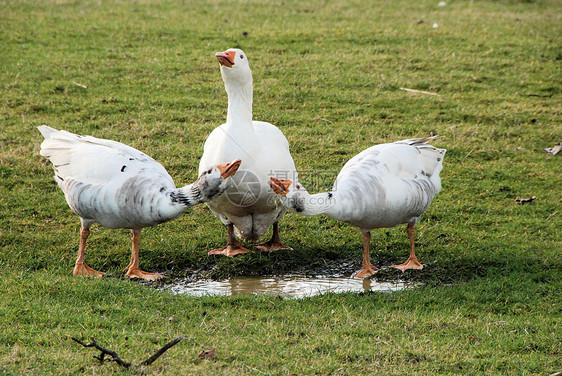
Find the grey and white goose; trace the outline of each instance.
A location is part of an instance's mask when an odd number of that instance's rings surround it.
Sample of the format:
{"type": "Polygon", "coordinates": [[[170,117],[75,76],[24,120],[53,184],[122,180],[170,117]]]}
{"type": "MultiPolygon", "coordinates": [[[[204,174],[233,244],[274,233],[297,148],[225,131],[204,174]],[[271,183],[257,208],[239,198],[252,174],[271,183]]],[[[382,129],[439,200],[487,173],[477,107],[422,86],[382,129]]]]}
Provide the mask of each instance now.
{"type": "Polygon", "coordinates": [[[272,178],[270,184],[277,195],[282,205],[299,214],[308,216],[324,214],[357,227],[361,230],[363,243],[363,258],[362,267],[355,277],[366,278],[375,273],[378,269],[371,264],[369,251],[371,235],[370,230],[377,228],[387,228],[406,223],[410,242],[410,257],[403,264],[391,266],[403,271],[410,269],[422,269],[423,267],[416,257],[414,249],[414,228],[420,217],[428,208],[433,199],[441,191],[441,182],[439,174],[443,167],[443,160],[446,150],[436,148],[427,144],[433,137],[406,140],[372,146],[350,159],[343,167],[336,179],[332,191],[327,193],[309,194],[304,187],[289,180],[272,178]]]}
{"type": "Polygon", "coordinates": [[[139,247],[142,228],[153,226],[177,218],[191,206],[214,199],[224,192],[229,186],[229,177],[235,173],[240,165],[240,160],[215,165],[204,170],[195,182],[178,189],[170,176],[162,165],[142,152],[119,142],[79,135],[45,126],[39,126],[39,130],[45,139],[41,145],[40,154],[52,162],[55,172],[55,180],[64,193],[67,202],[73,212],[80,217],[81,223],[80,245],[73,275],[98,276],[105,274],[88,267],[84,261],[84,252],[91,225],[97,223],[108,228],[131,228],[132,244],[131,260],[125,271],[127,276],[153,280],[164,276],[162,274],[143,272],[139,267],[139,247]]]}

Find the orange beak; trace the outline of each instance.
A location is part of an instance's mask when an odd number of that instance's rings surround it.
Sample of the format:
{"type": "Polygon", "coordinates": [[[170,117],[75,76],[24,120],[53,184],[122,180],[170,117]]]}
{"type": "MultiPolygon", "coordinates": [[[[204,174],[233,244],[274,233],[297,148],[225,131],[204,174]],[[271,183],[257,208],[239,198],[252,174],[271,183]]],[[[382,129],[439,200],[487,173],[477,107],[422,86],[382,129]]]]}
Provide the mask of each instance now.
{"type": "Polygon", "coordinates": [[[227,51],[221,52],[216,52],[215,56],[219,61],[220,66],[225,66],[231,68],[234,64],[234,60],[236,53],[237,52],[229,50],[227,51]]]}
{"type": "Polygon", "coordinates": [[[238,169],[239,168],[242,161],[238,158],[237,160],[227,163],[217,165],[217,168],[220,170],[222,178],[226,178],[230,176],[235,174],[235,173],[238,169]]]}
{"type": "Polygon", "coordinates": [[[275,178],[276,177],[270,177],[270,181],[269,184],[274,192],[277,194],[285,196],[287,195],[290,185],[291,187],[292,182],[291,180],[275,178]]]}

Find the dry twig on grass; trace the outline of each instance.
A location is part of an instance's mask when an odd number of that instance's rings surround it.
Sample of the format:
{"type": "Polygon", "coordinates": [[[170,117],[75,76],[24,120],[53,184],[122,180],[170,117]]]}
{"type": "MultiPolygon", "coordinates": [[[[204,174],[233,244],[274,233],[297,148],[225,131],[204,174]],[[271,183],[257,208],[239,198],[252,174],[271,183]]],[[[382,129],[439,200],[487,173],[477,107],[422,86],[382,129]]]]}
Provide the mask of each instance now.
{"type": "Polygon", "coordinates": [[[180,336],[165,345],[149,358],[142,362],[141,365],[149,365],[159,358],[164,352],[175,345],[183,339],[183,336],[180,336]]]}
{"type": "Polygon", "coordinates": [[[88,89],[89,88],[85,85],[81,84],[77,82],[73,82],[74,84],[75,85],[80,87],[84,89],[88,89]]]}
{"type": "MultiPolygon", "coordinates": [[[[70,338],[84,347],[93,347],[102,352],[97,356],[93,356],[101,362],[102,364],[104,360],[113,361],[125,368],[131,367],[132,363],[127,362],[123,361],[115,351],[109,350],[97,344],[97,343],[93,337],[91,343],[86,343],[76,338],[72,337],[70,338]],[[110,356],[112,358],[105,358],[106,355],[110,356]]],[[[159,358],[160,356],[170,348],[180,342],[184,338],[181,336],[166,344],[150,357],[141,363],[139,365],[149,365],[159,358]]]]}
{"type": "Polygon", "coordinates": [[[414,89],[404,88],[399,88],[400,90],[413,94],[418,94],[435,96],[439,96],[439,94],[431,92],[423,91],[414,89]]]}

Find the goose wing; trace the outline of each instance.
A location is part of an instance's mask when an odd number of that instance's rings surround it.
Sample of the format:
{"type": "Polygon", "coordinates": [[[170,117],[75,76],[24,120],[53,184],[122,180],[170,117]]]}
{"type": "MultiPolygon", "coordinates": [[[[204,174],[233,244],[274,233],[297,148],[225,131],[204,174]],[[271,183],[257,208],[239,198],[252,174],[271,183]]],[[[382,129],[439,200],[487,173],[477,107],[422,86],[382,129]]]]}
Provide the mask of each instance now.
{"type": "Polygon", "coordinates": [[[70,178],[90,184],[104,184],[116,180],[125,180],[140,173],[153,175],[173,185],[172,179],[162,165],[144,153],[127,145],[114,141],[96,138],[91,136],[81,136],[65,131],[61,131],[45,126],[39,126],[39,130],[45,138],[41,146],[40,154],[50,160],[53,164],[57,179],[65,180],[70,178]]]}

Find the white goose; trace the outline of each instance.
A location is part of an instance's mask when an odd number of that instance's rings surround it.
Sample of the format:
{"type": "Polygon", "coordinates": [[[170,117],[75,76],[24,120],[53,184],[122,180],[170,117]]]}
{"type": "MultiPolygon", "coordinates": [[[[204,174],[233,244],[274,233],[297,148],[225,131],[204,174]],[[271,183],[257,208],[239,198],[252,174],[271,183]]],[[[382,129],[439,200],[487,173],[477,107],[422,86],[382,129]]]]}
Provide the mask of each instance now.
{"type": "Polygon", "coordinates": [[[403,271],[423,268],[416,257],[414,250],[414,227],[433,199],[441,191],[441,181],[439,176],[442,166],[445,149],[438,149],[426,144],[432,138],[413,139],[372,146],[350,159],[344,166],[338,175],[331,192],[310,195],[300,184],[295,184],[289,180],[272,178],[270,184],[283,205],[292,211],[306,216],[324,214],[336,219],[349,223],[361,229],[364,249],[362,267],[355,277],[364,278],[376,273],[377,268],[371,264],[369,250],[371,236],[370,230],[376,228],[389,228],[406,222],[410,243],[410,256],[405,263],[391,266],[403,271]]]}
{"type": "Polygon", "coordinates": [[[268,185],[270,176],[281,174],[297,181],[297,175],[294,163],[289,151],[289,144],[282,132],[271,123],[252,121],[253,82],[252,75],[246,54],[240,49],[230,49],[215,55],[219,61],[221,73],[228,96],[228,106],[226,123],[214,129],[205,142],[203,155],[200,162],[199,171],[203,171],[206,166],[238,158],[243,160],[240,170],[233,179],[233,186],[226,191],[224,195],[207,204],[211,210],[228,228],[228,242],[226,247],[213,250],[208,254],[220,254],[228,256],[249,252],[236,238],[235,234],[240,238],[252,241],[259,240],[273,224],[273,235],[270,241],[256,246],[262,250],[271,251],[290,248],[281,244],[278,231],[278,221],[286,212],[285,208],[275,204],[275,195],[268,185]]]}
{"type": "Polygon", "coordinates": [[[153,280],[164,276],[160,274],[145,272],[139,269],[139,247],[142,228],[156,225],[177,218],[191,206],[208,201],[221,194],[229,185],[227,178],[236,172],[242,161],[238,160],[206,169],[194,183],[181,188],[176,188],[172,179],[162,165],[147,155],[133,148],[118,142],[87,136],[79,136],[65,131],[61,131],[45,126],[37,127],[45,139],[41,145],[40,154],[52,162],[55,172],[55,180],[63,191],[67,202],[73,212],[79,216],[81,221],[81,234],[77,260],[73,271],[73,275],[98,276],[105,274],[88,267],[84,261],[84,252],[91,225],[96,222],[107,228],[131,228],[132,244],[131,260],[125,271],[127,276],[153,280]]]}

